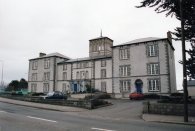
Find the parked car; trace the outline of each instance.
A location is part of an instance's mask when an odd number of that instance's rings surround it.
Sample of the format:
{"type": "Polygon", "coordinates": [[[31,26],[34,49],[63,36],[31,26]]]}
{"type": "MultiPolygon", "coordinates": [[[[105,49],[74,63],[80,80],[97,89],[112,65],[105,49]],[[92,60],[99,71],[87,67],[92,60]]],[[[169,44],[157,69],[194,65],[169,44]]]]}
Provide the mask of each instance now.
{"type": "Polygon", "coordinates": [[[66,95],[61,92],[56,91],[54,92],[49,92],[47,95],[41,96],[41,99],[63,99],[67,100],[68,99],[67,96],[68,95],[66,95]]]}
{"type": "Polygon", "coordinates": [[[135,99],[144,99],[144,95],[142,93],[138,92],[139,93],[135,92],[134,93],[130,93],[129,96],[130,100],[135,99]]]}

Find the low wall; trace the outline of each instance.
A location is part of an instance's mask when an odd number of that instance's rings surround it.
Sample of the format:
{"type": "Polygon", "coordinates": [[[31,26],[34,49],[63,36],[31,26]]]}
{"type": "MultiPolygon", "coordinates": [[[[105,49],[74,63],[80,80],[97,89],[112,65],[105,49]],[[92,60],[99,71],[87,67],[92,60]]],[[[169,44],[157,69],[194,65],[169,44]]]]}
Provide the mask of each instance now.
{"type": "Polygon", "coordinates": [[[11,99],[23,101],[32,102],[47,104],[58,105],[64,106],[68,106],[79,107],[89,109],[93,109],[96,107],[94,106],[98,104],[96,103],[104,103],[103,100],[92,100],[94,99],[90,100],[56,100],[52,99],[54,100],[50,99],[41,99],[37,97],[28,97],[18,96],[4,95],[0,94],[0,97],[11,99]]]}
{"type": "MultiPolygon", "coordinates": [[[[151,103],[148,101],[142,103],[143,109],[143,113],[156,114],[171,115],[176,115],[180,116],[184,115],[184,106],[183,104],[179,104],[165,103],[151,103]]],[[[195,104],[188,104],[188,115],[191,116],[195,116],[195,104]]]]}
{"type": "Polygon", "coordinates": [[[73,98],[82,99],[86,97],[84,96],[90,95],[92,94],[87,93],[85,94],[70,94],[70,97],[73,98]]]}

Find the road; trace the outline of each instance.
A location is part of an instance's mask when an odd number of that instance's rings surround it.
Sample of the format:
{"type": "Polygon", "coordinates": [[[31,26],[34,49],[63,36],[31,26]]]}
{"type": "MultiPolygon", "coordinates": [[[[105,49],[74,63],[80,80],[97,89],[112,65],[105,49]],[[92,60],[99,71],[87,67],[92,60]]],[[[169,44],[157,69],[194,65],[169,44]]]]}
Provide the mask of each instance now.
{"type": "Polygon", "coordinates": [[[115,105],[106,107],[93,110],[89,110],[81,112],[63,112],[47,110],[29,107],[20,106],[11,104],[3,103],[0,102],[0,129],[3,131],[166,131],[194,131],[194,126],[187,125],[169,124],[165,123],[145,122],[141,117],[141,110],[142,106],[141,105],[142,101],[117,100],[110,100],[115,105]]]}

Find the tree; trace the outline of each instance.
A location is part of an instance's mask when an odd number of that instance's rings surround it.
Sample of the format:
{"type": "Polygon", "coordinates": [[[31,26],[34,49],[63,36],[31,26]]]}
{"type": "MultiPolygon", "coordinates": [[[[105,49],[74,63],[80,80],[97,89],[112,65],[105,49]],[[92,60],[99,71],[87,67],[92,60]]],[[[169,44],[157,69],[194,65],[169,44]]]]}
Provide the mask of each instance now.
{"type": "Polygon", "coordinates": [[[19,83],[20,90],[21,89],[27,89],[28,87],[28,82],[23,78],[22,77],[19,83]]]}
{"type": "MultiPolygon", "coordinates": [[[[141,4],[140,6],[136,6],[137,8],[148,7],[156,7],[155,11],[158,13],[167,12],[166,15],[166,17],[171,15],[172,18],[173,14],[177,19],[181,21],[180,12],[180,0],[144,0],[141,4]]],[[[191,43],[195,43],[195,1],[193,0],[183,0],[183,11],[184,17],[183,15],[184,23],[185,40],[191,42],[191,43]]],[[[177,37],[172,39],[176,40],[181,40],[181,29],[180,27],[176,27],[175,30],[175,32],[171,32],[172,34],[176,36],[177,37]]]]}
{"type": "MultiPolygon", "coordinates": [[[[190,57],[186,62],[186,68],[187,68],[186,72],[190,79],[192,78],[195,79],[195,75],[194,77],[195,71],[194,72],[195,66],[195,45],[194,47],[195,43],[195,0],[183,0],[182,4],[183,4],[183,14],[184,30],[184,35],[185,41],[191,42],[192,50],[186,51],[190,56],[190,57]]],[[[170,15],[173,16],[173,15],[180,21],[181,21],[180,10],[180,0],[144,0],[141,4],[140,6],[136,6],[137,8],[148,7],[156,7],[155,11],[158,13],[167,12],[166,15],[166,17],[170,15]]],[[[170,32],[177,37],[173,38],[175,40],[181,40],[181,27],[176,27],[175,30],[175,32],[170,32]]],[[[181,62],[180,60],[179,63],[183,64],[182,60],[181,62]]]]}
{"type": "Polygon", "coordinates": [[[5,89],[7,91],[11,91],[13,90],[17,91],[15,90],[27,89],[28,87],[28,82],[23,78],[22,77],[20,81],[16,80],[12,80],[9,84],[5,89]]]}

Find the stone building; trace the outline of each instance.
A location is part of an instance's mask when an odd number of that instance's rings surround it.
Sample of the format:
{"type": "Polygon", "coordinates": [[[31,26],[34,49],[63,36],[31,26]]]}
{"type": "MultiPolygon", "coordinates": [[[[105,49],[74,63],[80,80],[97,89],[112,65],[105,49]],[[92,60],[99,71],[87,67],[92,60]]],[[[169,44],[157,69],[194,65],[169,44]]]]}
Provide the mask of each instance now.
{"type": "Polygon", "coordinates": [[[117,98],[128,97],[129,93],[136,92],[149,93],[168,94],[176,91],[175,61],[174,56],[174,48],[172,45],[171,36],[168,32],[168,38],[155,38],[153,37],[138,39],[121,44],[113,46],[113,40],[107,37],[102,36],[89,40],[89,57],[74,59],[65,56],[58,53],[54,53],[46,55],[44,54],[40,54],[40,57],[29,60],[29,92],[47,92],[51,91],[74,92],[81,92],[86,91],[86,85],[90,85],[97,90],[111,94],[117,98]],[[47,65],[49,59],[50,68],[45,68],[48,64],[47,65]]]}

